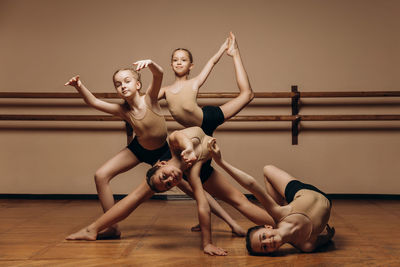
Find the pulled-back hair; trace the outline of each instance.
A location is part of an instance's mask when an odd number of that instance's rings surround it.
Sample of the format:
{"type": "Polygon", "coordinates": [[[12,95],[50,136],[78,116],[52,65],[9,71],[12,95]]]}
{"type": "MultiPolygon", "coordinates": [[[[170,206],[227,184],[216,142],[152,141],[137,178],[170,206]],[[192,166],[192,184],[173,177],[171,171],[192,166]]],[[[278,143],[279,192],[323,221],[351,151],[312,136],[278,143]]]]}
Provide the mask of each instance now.
{"type": "Polygon", "coordinates": [[[140,73],[133,68],[129,68],[130,67],[126,68],[122,68],[115,71],[113,75],[113,83],[115,82],[115,78],[116,74],[117,74],[121,71],[130,71],[135,79],[140,82],[141,86],[142,86],[141,80],[141,76],[140,73]]]}
{"type": "Polygon", "coordinates": [[[188,49],[184,48],[176,48],[172,53],[171,57],[171,61],[172,61],[174,54],[177,51],[184,51],[188,54],[190,62],[191,63],[193,63],[193,58],[192,54],[188,49]]]}
{"type": "Polygon", "coordinates": [[[273,253],[262,253],[253,251],[252,247],[251,246],[251,235],[256,231],[264,227],[264,225],[257,225],[259,226],[254,226],[248,229],[246,236],[246,247],[248,251],[249,254],[253,256],[264,256],[273,255],[273,253]]]}
{"type": "Polygon", "coordinates": [[[161,192],[155,187],[155,186],[153,182],[154,175],[155,173],[160,167],[159,165],[155,165],[148,170],[146,174],[146,181],[151,190],[157,193],[161,192]]]}

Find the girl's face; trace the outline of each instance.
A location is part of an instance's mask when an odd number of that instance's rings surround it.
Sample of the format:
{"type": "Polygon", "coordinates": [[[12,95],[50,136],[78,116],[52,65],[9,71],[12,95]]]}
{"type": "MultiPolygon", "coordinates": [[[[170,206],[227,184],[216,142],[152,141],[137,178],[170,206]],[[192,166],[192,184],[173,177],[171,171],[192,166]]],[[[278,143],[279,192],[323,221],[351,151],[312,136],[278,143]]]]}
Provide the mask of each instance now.
{"type": "Polygon", "coordinates": [[[190,58],[187,52],[183,50],[178,50],[176,51],[175,51],[172,57],[172,60],[171,65],[176,75],[180,77],[183,76],[188,75],[193,66],[194,65],[190,62],[190,58]]]}
{"type": "Polygon", "coordinates": [[[269,225],[265,225],[264,227],[257,230],[253,233],[250,239],[251,243],[251,246],[254,252],[261,253],[269,253],[277,250],[282,244],[282,239],[276,229],[269,225]]]}
{"type": "Polygon", "coordinates": [[[132,97],[140,90],[141,84],[133,75],[131,71],[127,70],[122,70],[115,74],[114,79],[114,85],[120,97],[124,99],[127,99],[132,97]]]}
{"type": "Polygon", "coordinates": [[[153,178],[153,183],[158,192],[164,192],[179,184],[181,182],[182,178],[182,171],[178,168],[172,165],[168,164],[168,162],[162,161],[159,163],[160,167],[154,174],[152,180],[153,178]]]}

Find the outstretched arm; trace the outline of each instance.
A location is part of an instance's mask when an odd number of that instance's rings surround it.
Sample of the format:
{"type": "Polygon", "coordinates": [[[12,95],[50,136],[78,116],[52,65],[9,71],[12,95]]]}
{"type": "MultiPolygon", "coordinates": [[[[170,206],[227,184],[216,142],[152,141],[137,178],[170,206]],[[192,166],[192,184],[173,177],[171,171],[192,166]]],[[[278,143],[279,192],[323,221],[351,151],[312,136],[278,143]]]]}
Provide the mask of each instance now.
{"type": "Polygon", "coordinates": [[[83,84],[80,79],[79,75],[73,77],[64,85],[67,86],[69,85],[74,87],[80,94],[83,98],[86,103],[94,108],[95,108],[101,111],[114,115],[121,116],[122,110],[121,106],[119,104],[111,103],[101,100],[95,97],[83,84]]]}
{"type": "Polygon", "coordinates": [[[218,62],[221,57],[228,47],[228,39],[226,39],[224,43],[221,46],[217,53],[213,56],[210,59],[203,68],[199,75],[194,78],[195,80],[195,84],[193,85],[197,88],[201,87],[207,78],[213,68],[218,62]]]}
{"type": "Polygon", "coordinates": [[[273,217],[275,221],[280,219],[282,216],[281,206],[276,203],[257,182],[255,178],[233,166],[222,158],[221,152],[216,142],[215,138],[208,143],[208,148],[212,157],[217,164],[221,167],[233,178],[242,186],[253,194],[260,202],[264,206],[268,213],[273,217]]]}
{"type": "Polygon", "coordinates": [[[134,62],[133,64],[136,65],[136,70],[139,71],[143,69],[144,68],[148,67],[151,72],[152,72],[153,76],[152,82],[146,91],[146,95],[148,96],[150,101],[152,105],[158,103],[158,98],[161,86],[163,75],[163,70],[158,64],[153,61],[149,59],[145,60],[142,60],[134,62]]]}
{"type": "Polygon", "coordinates": [[[189,183],[193,190],[193,194],[197,204],[198,217],[201,229],[202,241],[202,246],[205,253],[212,255],[220,255],[222,256],[227,254],[226,251],[213,245],[211,235],[211,220],[210,207],[206,196],[201,183],[200,176],[199,176],[202,162],[198,162],[191,168],[189,178],[189,183]]]}

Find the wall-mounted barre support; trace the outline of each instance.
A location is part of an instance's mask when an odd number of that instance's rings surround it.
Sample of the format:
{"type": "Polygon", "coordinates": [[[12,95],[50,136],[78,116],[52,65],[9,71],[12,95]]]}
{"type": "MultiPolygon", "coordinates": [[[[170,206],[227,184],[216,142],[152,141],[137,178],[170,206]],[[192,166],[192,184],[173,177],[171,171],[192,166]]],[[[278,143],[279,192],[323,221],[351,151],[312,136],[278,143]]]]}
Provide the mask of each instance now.
{"type": "Polygon", "coordinates": [[[298,143],[299,124],[301,119],[297,116],[299,112],[299,106],[300,94],[298,91],[298,86],[296,85],[292,85],[291,88],[292,95],[291,99],[292,115],[297,117],[295,118],[297,119],[292,120],[292,145],[297,145],[298,143]]]}

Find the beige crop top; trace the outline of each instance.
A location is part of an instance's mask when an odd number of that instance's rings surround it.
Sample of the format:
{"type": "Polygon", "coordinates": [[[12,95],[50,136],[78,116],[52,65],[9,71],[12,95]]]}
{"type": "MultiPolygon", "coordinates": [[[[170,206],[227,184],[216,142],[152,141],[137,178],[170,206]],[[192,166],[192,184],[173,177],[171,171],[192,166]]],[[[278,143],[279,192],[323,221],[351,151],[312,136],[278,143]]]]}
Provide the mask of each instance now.
{"type": "Polygon", "coordinates": [[[309,218],[312,224],[312,230],[309,236],[316,235],[320,234],[324,229],[329,220],[331,206],[329,201],[326,197],[319,193],[311,190],[305,189],[301,189],[296,193],[292,202],[287,205],[291,207],[291,210],[289,214],[283,217],[280,221],[284,220],[288,216],[294,214],[301,214],[309,218]]]}
{"type": "Polygon", "coordinates": [[[203,117],[203,113],[201,109],[197,103],[197,96],[198,90],[189,85],[193,83],[185,83],[186,86],[183,86],[179,88],[169,88],[165,91],[165,95],[167,103],[168,108],[171,114],[176,121],[182,125],[186,127],[197,126],[201,126],[202,121],[203,117]]]}
{"type": "Polygon", "coordinates": [[[151,150],[159,148],[166,142],[167,134],[167,128],[164,116],[156,113],[146,105],[146,112],[143,118],[136,118],[130,110],[126,111],[125,116],[129,123],[132,127],[134,131],[140,145],[147,149],[151,150]]]}

